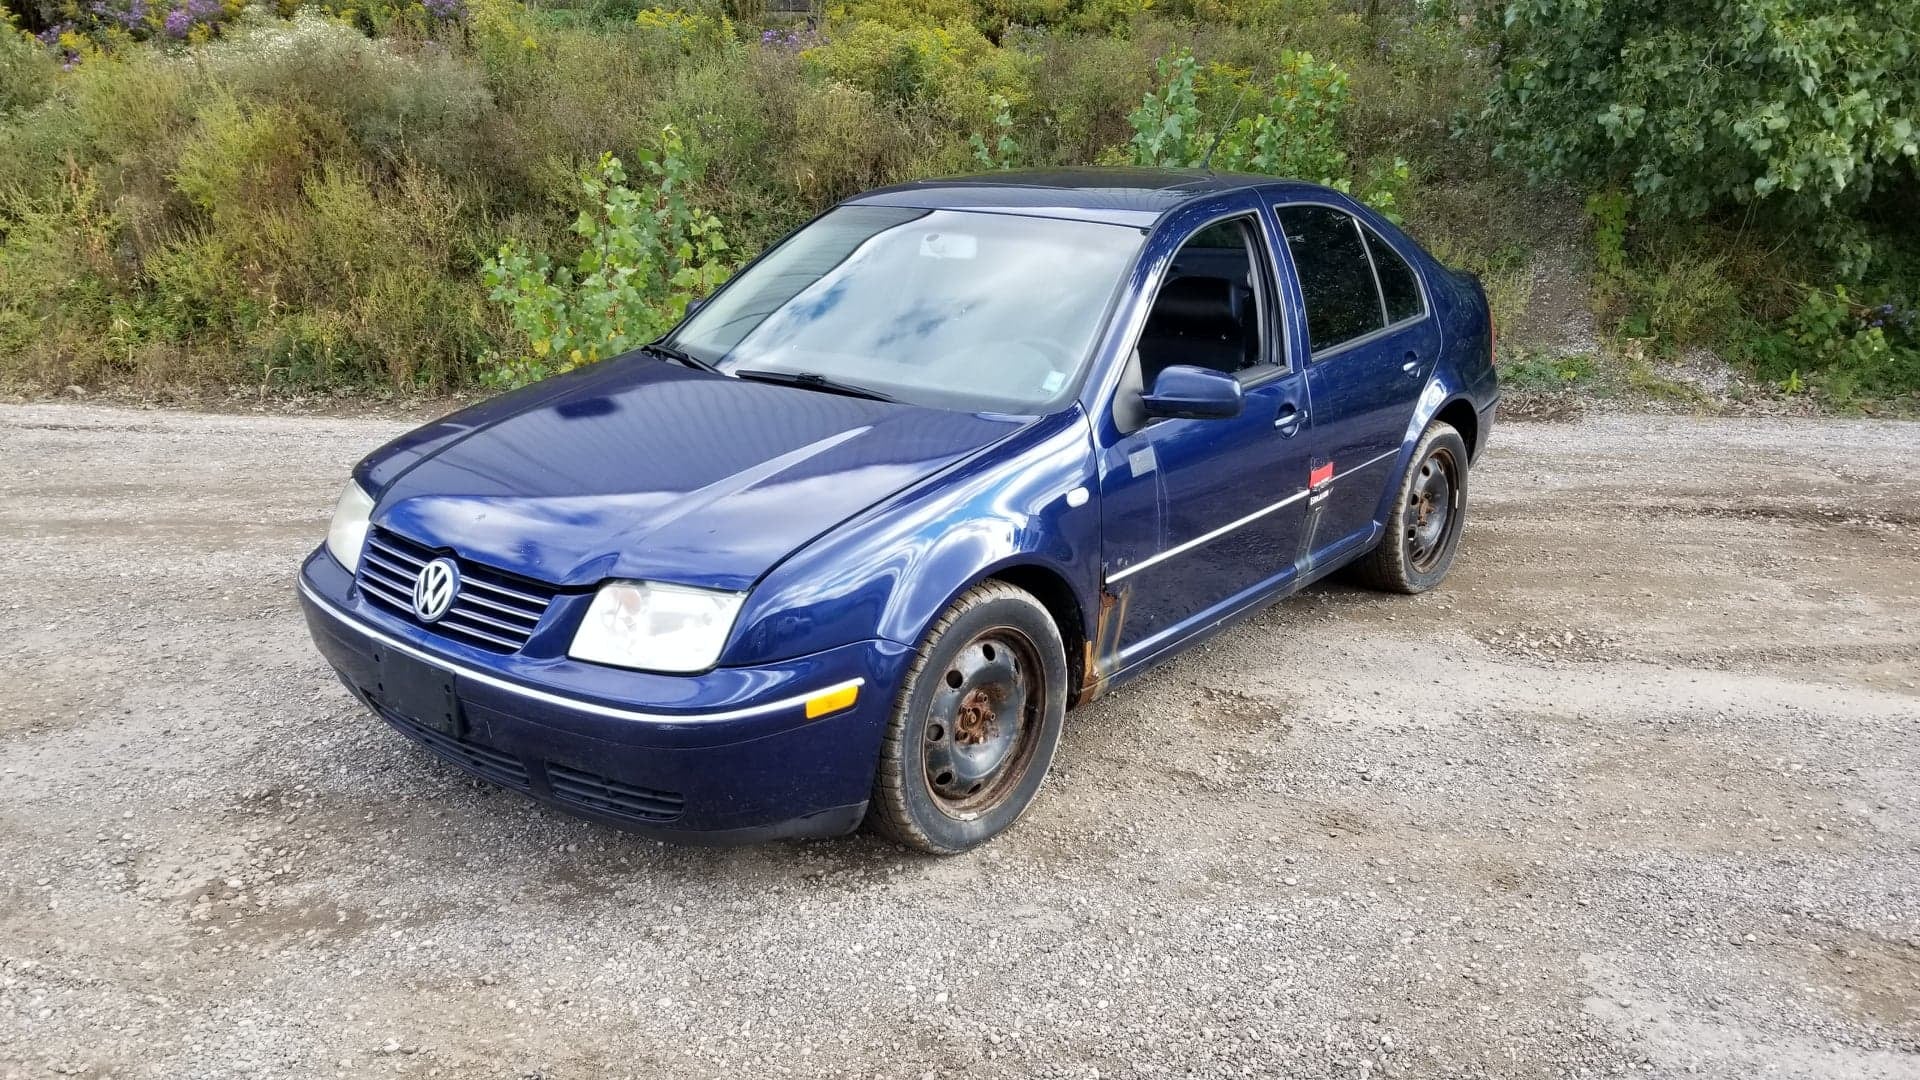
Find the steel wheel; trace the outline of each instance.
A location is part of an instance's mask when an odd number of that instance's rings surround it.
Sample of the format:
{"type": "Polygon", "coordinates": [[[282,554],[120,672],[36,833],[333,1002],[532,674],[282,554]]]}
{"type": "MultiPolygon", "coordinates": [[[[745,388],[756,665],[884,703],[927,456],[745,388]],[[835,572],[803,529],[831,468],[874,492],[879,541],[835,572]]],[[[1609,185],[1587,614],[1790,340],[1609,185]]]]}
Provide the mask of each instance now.
{"type": "Polygon", "coordinates": [[[1421,463],[1409,487],[1404,532],[1408,560],[1415,573],[1429,573],[1440,560],[1448,546],[1449,532],[1458,510],[1457,498],[1460,490],[1457,459],[1447,447],[1436,447],[1421,463]]]}
{"type": "Polygon", "coordinates": [[[867,821],[874,830],[913,849],[936,854],[951,854],[974,847],[1005,831],[1026,811],[1044,781],[1060,735],[1068,691],[1068,667],[1059,629],[1048,609],[1032,595],[1004,581],[988,580],[967,590],[929,626],[906,673],[881,743],[867,821]]]}
{"type": "Polygon", "coordinates": [[[1363,584],[1389,591],[1415,595],[1433,588],[1444,579],[1454,559],[1466,517],[1470,460],[1467,447],[1456,428],[1436,420],[1422,434],[1409,458],[1408,469],[1395,478],[1382,540],[1355,560],[1351,569],[1363,584]]]}
{"type": "Polygon", "coordinates": [[[1045,690],[1033,683],[1043,677],[1034,644],[1012,628],[999,627],[974,636],[949,662],[933,695],[922,747],[922,759],[927,785],[942,812],[967,818],[999,802],[1021,777],[1037,743],[1037,710],[1045,690]]]}

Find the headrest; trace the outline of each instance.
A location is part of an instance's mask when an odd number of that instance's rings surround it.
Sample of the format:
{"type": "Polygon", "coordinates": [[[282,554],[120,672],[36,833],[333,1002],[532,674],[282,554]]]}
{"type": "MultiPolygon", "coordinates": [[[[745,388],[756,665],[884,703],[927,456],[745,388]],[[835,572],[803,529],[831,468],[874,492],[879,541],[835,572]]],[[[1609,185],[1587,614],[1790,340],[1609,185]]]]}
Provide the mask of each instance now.
{"type": "Polygon", "coordinates": [[[1196,328],[1217,331],[1227,326],[1236,328],[1241,324],[1240,291],[1231,280],[1215,277],[1188,276],[1175,279],[1164,286],[1156,298],[1149,320],[1159,329],[1196,328]]]}

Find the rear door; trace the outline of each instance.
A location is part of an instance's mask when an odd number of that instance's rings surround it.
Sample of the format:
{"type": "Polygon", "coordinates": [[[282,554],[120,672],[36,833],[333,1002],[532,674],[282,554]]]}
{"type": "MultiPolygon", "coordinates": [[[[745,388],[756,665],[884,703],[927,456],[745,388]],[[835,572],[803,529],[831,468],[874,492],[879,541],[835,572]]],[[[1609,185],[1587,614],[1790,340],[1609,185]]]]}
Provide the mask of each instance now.
{"type": "Polygon", "coordinates": [[[1309,354],[1306,376],[1311,412],[1312,487],[1301,552],[1302,569],[1347,553],[1371,536],[1421,393],[1437,359],[1440,339],[1421,281],[1411,262],[1368,225],[1344,209],[1320,203],[1286,203],[1275,207],[1304,305],[1309,354]]]}

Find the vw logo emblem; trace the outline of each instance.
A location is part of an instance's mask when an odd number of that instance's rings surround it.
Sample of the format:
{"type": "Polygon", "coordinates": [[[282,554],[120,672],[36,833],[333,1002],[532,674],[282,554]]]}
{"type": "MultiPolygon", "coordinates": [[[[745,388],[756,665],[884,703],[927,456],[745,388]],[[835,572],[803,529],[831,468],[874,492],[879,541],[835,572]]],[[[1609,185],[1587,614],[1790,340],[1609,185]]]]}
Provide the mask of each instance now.
{"type": "Polygon", "coordinates": [[[432,623],[445,616],[450,609],[459,591],[460,578],[457,566],[452,559],[443,557],[432,561],[422,568],[415,582],[412,595],[412,604],[415,615],[423,622],[432,623]]]}

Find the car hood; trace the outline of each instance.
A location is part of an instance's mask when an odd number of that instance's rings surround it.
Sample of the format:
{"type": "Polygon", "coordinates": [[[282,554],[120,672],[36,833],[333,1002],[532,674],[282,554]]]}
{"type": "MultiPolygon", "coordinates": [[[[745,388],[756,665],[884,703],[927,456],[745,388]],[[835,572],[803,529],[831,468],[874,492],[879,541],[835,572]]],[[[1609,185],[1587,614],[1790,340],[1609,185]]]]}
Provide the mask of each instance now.
{"type": "Polygon", "coordinates": [[[523,408],[489,411],[480,424],[454,422],[395,445],[415,447],[417,456],[386,483],[373,518],[377,525],[503,570],[562,586],[586,586],[610,578],[640,578],[743,591],[788,554],[859,511],[1019,429],[1025,419],[920,408],[732,378],[646,359],[612,360],[554,393],[529,395],[523,408]]]}

